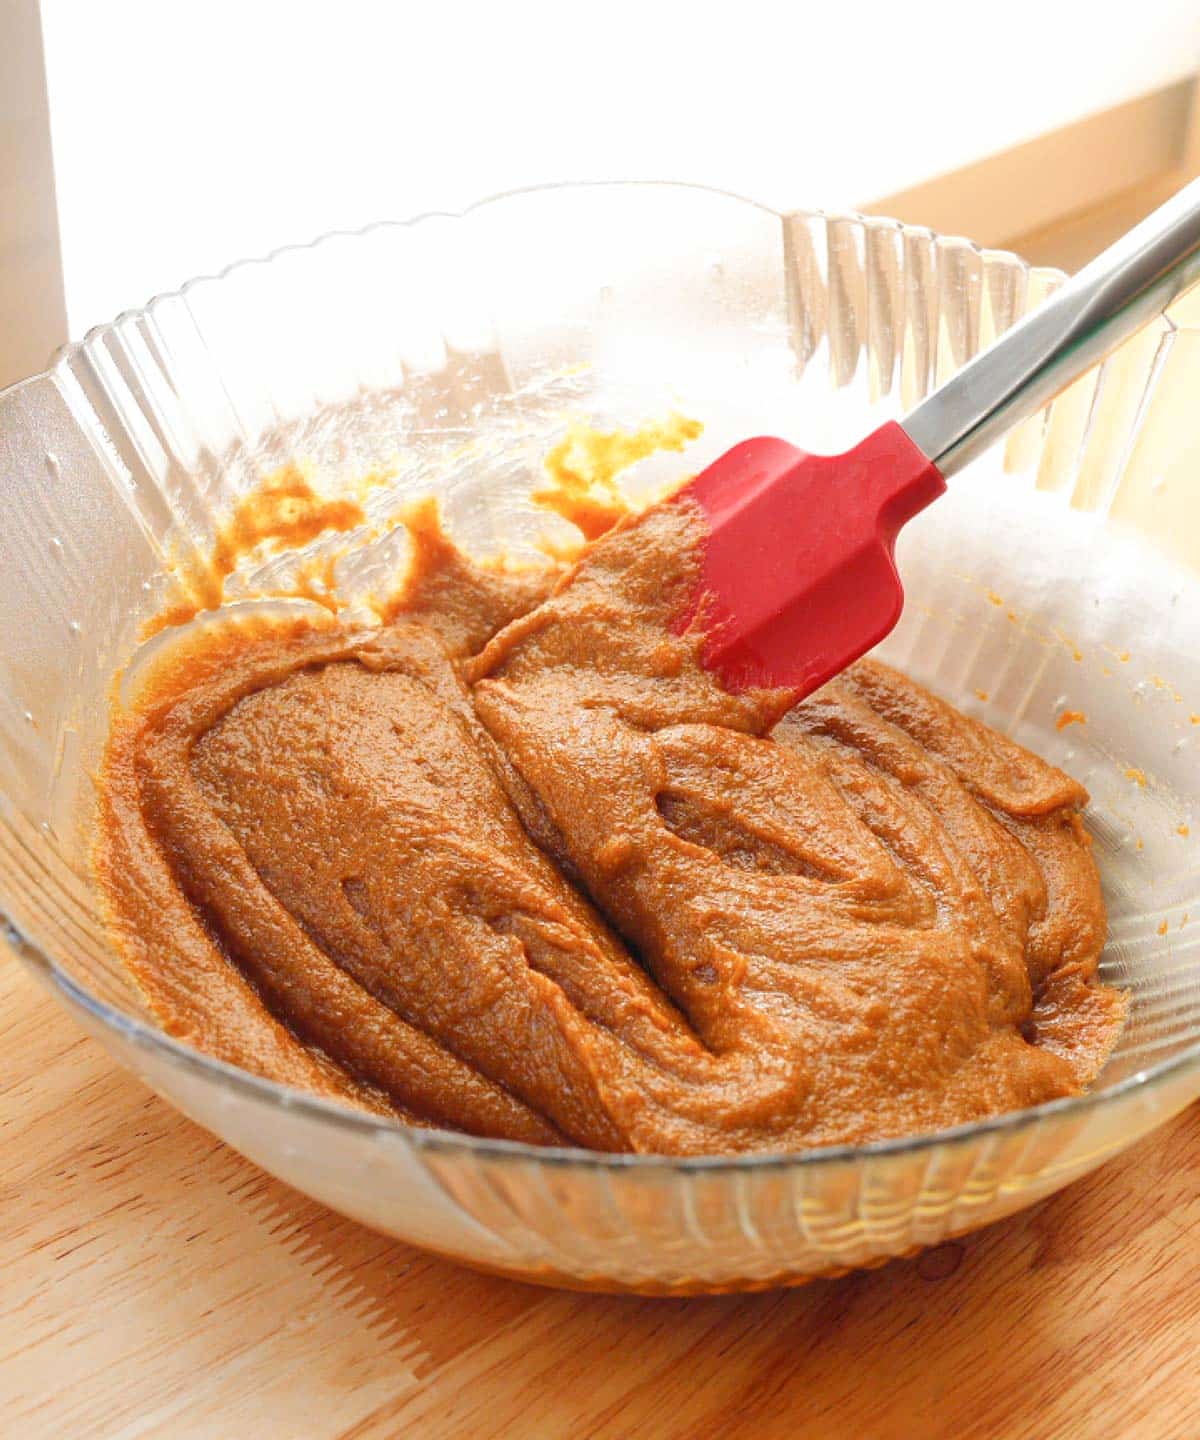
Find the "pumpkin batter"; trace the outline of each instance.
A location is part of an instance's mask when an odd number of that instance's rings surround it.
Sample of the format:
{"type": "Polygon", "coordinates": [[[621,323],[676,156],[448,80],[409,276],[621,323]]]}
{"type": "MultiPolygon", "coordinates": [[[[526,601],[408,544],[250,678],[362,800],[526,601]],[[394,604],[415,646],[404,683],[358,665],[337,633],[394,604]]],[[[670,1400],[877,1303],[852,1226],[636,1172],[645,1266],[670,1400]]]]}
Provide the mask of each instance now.
{"type": "Polygon", "coordinates": [[[418,555],[402,606],[376,631],[232,628],[200,644],[115,723],[102,775],[98,869],[118,942],[152,1006],[173,1034],[251,1071],[405,1120],[541,1143],[676,1154],[795,1149],[928,1131],[1078,1092],[1099,1070],[1121,1027],[1124,998],[1094,980],[1106,926],[1098,879],[1079,812],[1087,796],[1074,780],[882,664],[865,660],[798,707],[787,692],[726,693],[699,663],[700,632],[672,632],[694,590],[703,519],[687,502],[653,510],[600,538],[556,586],[474,569],[424,516],[413,523],[418,555]]]}

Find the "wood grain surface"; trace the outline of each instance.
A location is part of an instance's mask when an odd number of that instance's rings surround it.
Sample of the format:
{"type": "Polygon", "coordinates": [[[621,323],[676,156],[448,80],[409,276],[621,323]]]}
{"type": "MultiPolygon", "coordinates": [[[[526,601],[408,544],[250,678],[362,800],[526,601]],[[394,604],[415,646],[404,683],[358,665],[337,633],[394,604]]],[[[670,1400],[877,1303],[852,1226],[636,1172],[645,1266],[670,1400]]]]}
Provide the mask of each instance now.
{"type": "Polygon", "coordinates": [[[164,1105],[108,1059],[5,954],[0,955],[0,1435],[40,1437],[242,1437],[379,1440],[383,1437],[716,1437],[957,1437],[1144,1437],[1161,1440],[1200,1435],[1200,1106],[1088,1179],[1004,1224],[875,1272],[759,1296],[667,1301],[557,1293],[475,1274],[379,1236],[290,1191],[164,1105]]]}

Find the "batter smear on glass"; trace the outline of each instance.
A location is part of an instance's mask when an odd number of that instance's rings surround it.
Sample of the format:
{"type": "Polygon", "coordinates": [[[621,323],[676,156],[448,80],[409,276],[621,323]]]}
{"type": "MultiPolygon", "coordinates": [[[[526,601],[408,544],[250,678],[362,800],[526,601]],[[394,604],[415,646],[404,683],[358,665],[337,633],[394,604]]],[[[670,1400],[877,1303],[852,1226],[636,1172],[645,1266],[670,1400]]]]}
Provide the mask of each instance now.
{"type": "Polygon", "coordinates": [[[512,577],[475,568],[444,539],[428,512],[413,525],[417,554],[403,601],[379,630],[227,628],[181,657],[114,726],[102,774],[98,866],[116,938],[150,1004],[172,1034],[255,1073],[411,1122],[544,1144],[677,1154],[791,1150],[925,1132],[1080,1092],[1100,1070],[1122,1024],[1124,997],[1095,980],[1106,916],[1081,812],[1087,795],[1072,778],[884,665],[867,659],[797,707],[787,692],[727,693],[700,664],[701,631],[672,632],[694,595],[704,520],[679,502],[616,526],[559,577],[512,577]]]}

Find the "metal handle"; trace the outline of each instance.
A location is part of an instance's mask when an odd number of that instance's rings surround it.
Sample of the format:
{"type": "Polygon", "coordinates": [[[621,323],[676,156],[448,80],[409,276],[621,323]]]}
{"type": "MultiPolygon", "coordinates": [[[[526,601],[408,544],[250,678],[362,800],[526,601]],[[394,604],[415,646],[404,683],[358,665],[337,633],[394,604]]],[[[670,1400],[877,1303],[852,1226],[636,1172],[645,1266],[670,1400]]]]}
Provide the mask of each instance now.
{"type": "Polygon", "coordinates": [[[1011,427],[1032,414],[1151,319],[1200,278],[1200,182],[1192,182],[1063,285],[1055,294],[918,405],[901,424],[915,443],[947,477],[976,457],[1011,427]]]}

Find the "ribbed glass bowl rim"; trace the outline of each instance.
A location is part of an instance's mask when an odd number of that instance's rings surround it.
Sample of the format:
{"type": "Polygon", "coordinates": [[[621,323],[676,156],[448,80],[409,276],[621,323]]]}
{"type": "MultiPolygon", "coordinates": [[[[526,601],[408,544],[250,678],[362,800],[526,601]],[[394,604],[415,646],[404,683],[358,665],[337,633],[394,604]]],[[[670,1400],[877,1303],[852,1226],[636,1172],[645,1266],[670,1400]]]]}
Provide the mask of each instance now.
{"type": "MultiPolygon", "coordinates": [[[[1165,1080],[1200,1067],[1200,1036],[1177,1055],[1133,1074],[1108,1087],[936,1131],[866,1143],[794,1151],[692,1156],[601,1152],[571,1147],[542,1147],[520,1142],[415,1126],[362,1112],[253,1074],[186,1045],[93,995],[0,911],[0,933],[17,955],[66,999],[123,1040],[161,1056],[175,1066],[247,1097],[381,1143],[396,1143],[439,1155],[463,1154],[477,1159],[531,1161],[551,1166],[597,1170],[668,1169],[685,1173],[726,1174],[767,1171],[913,1155],[1091,1112],[1140,1091],[1147,1093],[1165,1080]]],[[[358,229],[326,231],[309,241],[281,246],[264,255],[237,260],[213,274],[199,276],[86,332],[82,340],[62,347],[51,359],[50,374],[121,325],[153,312],[158,305],[183,299],[193,290],[293,254],[313,250],[331,241],[359,238],[381,230],[414,228],[427,221],[461,220],[482,209],[528,195],[636,188],[706,193],[736,201],[779,218],[846,222],[969,250],[983,258],[1000,259],[1053,284],[1064,276],[1052,267],[1032,267],[1016,254],[886,217],[865,215],[851,210],[800,209],[782,210],[723,188],[690,182],[616,179],[593,181],[568,181],[518,187],[490,195],[458,211],[425,211],[406,220],[380,220],[358,229]]],[[[43,378],[36,376],[0,391],[0,399],[43,378]]]]}

